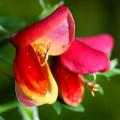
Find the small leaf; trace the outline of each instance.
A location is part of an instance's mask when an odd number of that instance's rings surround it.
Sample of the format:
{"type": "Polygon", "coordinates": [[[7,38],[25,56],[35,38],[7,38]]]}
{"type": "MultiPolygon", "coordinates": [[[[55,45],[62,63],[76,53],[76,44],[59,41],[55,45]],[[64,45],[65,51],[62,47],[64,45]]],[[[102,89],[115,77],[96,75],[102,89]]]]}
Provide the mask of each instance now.
{"type": "Polygon", "coordinates": [[[0,36],[2,36],[10,33],[9,32],[9,31],[1,25],[0,26],[0,36]]]}
{"type": "Polygon", "coordinates": [[[46,17],[52,13],[54,11],[60,6],[64,4],[64,1],[60,1],[59,3],[54,5],[55,6],[50,6],[50,5],[46,8],[48,9],[43,10],[43,12],[37,17],[40,19],[42,19],[46,17]]]}
{"type": "Polygon", "coordinates": [[[112,68],[114,69],[110,69],[108,72],[102,73],[96,73],[99,75],[105,76],[109,81],[109,78],[115,75],[120,75],[120,69],[116,68],[112,68]]]}
{"type": "Polygon", "coordinates": [[[12,33],[17,31],[25,27],[26,26],[26,22],[23,21],[18,19],[12,19],[4,18],[0,18],[0,26],[1,24],[3,28],[4,27],[8,32],[9,30],[11,34],[12,33]]]}
{"type": "Polygon", "coordinates": [[[113,59],[112,61],[111,59],[111,67],[107,72],[101,73],[100,72],[96,73],[98,76],[104,76],[108,81],[109,79],[109,78],[116,75],[120,75],[120,69],[115,67],[118,65],[118,60],[117,59],[113,59]]]}
{"type": "Polygon", "coordinates": [[[58,101],[56,101],[53,105],[53,107],[57,114],[60,115],[62,110],[62,107],[60,102],[58,101]]]}
{"type": "Polygon", "coordinates": [[[7,103],[7,104],[0,105],[0,113],[2,113],[15,108],[16,106],[17,108],[18,102],[14,101],[16,102],[7,103]]]}
{"type": "Polygon", "coordinates": [[[63,107],[69,110],[76,112],[84,112],[85,110],[83,106],[84,105],[79,104],[81,105],[79,105],[75,107],[74,107],[67,105],[63,105],[63,107]]]}

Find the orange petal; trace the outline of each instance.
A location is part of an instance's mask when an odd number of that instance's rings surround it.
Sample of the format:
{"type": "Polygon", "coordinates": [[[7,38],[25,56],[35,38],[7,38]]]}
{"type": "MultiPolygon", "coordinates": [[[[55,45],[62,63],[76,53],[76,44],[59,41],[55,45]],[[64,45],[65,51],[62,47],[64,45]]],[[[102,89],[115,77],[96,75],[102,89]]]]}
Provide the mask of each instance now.
{"type": "MultiPolygon", "coordinates": [[[[57,85],[52,75],[48,65],[47,63],[43,66],[44,67],[40,66],[40,63],[37,55],[31,46],[29,46],[23,49],[19,49],[17,52],[15,61],[14,65],[14,69],[16,82],[16,93],[20,102],[26,105],[32,106],[37,105],[46,104],[44,103],[51,104],[56,101],[58,93],[58,90],[57,85]]],[[[43,55],[39,56],[42,60],[43,55]]]]}

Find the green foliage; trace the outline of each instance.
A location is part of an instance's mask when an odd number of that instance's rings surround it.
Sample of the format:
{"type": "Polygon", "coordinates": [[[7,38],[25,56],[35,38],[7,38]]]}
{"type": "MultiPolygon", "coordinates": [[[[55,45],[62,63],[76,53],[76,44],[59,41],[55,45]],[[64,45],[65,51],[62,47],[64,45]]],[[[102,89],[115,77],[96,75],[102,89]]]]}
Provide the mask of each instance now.
{"type": "Polygon", "coordinates": [[[18,19],[16,19],[10,18],[12,19],[8,18],[10,19],[6,18],[0,18],[0,24],[2,27],[2,32],[8,32],[6,33],[10,32],[8,33],[13,33],[18,31],[26,26],[26,22],[18,19]]]}
{"type": "Polygon", "coordinates": [[[117,59],[113,59],[112,61],[111,59],[111,66],[109,70],[107,72],[103,73],[97,73],[98,77],[99,75],[102,76],[104,76],[107,80],[111,79],[109,78],[116,75],[120,75],[120,69],[115,67],[118,65],[118,60],[117,59]]]}
{"type": "Polygon", "coordinates": [[[65,105],[67,104],[63,103],[62,102],[57,100],[53,105],[53,109],[55,110],[58,115],[60,115],[62,111],[63,108],[67,110],[68,110],[76,112],[84,112],[85,110],[82,104],[78,104],[80,105],[73,107],[74,106],[65,105]]]}
{"type": "Polygon", "coordinates": [[[5,119],[1,116],[0,115],[0,120],[4,120],[5,119]]]}
{"type": "Polygon", "coordinates": [[[9,33],[9,31],[1,25],[0,26],[0,36],[1,36],[5,35],[9,33]]]}
{"type": "Polygon", "coordinates": [[[84,112],[85,110],[83,106],[84,105],[79,104],[78,106],[74,107],[67,105],[64,104],[63,107],[69,110],[76,112],[84,112]]]}
{"type": "Polygon", "coordinates": [[[60,1],[60,2],[54,5],[55,6],[48,5],[42,12],[38,17],[38,19],[42,19],[46,17],[52,13],[54,11],[61,5],[65,3],[62,1],[60,1]]]}
{"type": "Polygon", "coordinates": [[[56,101],[53,105],[53,107],[57,114],[60,115],[62,111],[62,104],[58,101],[56,101]]]}
{"type": "Polygon", "coordinates": [[[12,109],[18,106],[18,102],[16,100],[15,102],[5,103],[7,104],[0,105],[0,114],[7,111],[12,109]]]}

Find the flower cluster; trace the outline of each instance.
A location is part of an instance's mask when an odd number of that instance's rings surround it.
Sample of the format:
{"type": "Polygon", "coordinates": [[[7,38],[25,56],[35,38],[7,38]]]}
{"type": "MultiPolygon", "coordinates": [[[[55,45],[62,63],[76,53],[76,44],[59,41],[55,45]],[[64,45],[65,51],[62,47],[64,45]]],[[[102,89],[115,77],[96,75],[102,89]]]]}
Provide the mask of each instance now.
{"type": "Polygon", "coordinates": [[[14,63],[14,72],[16,81],[15,82],[16,94],[19,101],[23,104],[29,106],[36,106],[44,104],[50,104],[54,103],[57,99],[59,94],[59,98],[63,100],[67,104],[73,106],[77,106],[82,100],[84,93],[84,89],[85,83],[84,78],[84,74],[93,74],[97,72],[103,72],[107,71],[110,67],[110,60],[108,54],[112,49],[114,44],[113,39],[110,35],[106,34],[88,37],[75,37],[75,27],[74,20],[69,10],[66,6],[62,5],[55,11],[50,15],[44,19],[36,22],[17,33],[12,36],[11,40],[13,44],[16,48],[16,55],[14,63]],[[48,62],[48,56],[54,56],[50,62],[50,68],[48,62]]]}

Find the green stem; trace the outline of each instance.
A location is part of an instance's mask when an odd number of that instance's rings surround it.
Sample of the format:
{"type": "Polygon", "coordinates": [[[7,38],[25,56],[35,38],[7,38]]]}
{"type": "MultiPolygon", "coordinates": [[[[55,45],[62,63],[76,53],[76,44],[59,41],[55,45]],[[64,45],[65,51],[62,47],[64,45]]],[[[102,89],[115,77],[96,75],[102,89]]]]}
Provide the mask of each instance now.
{"type": "Polygon", "coordinates": [[[46,6],[44,0],[39,0],[39,3],[43,10],[46,10],[46,6]]]}
{"type": "Polygon", "coordinates": [[[21,105],[19,105],[19,109],[20,113],[22,116],[24,120],[40,120],[39,117],[37,107],[28,107],[21,105]]]}
{"type": "Polygon", "coordinates": [[[6,111],[16,108],[18,106],[18,102],[16,101],[8,103],[1,105],[0,106],[0,114],[4,112],[8,112],[6,111]]]}
{"type": "Polygon", "coordinates": [[[33,110],[34,114],[33,113],[34,120],[40,120],[38,112],[38,108],[36,107],[34,107],[34,112],[33,110]]]}

